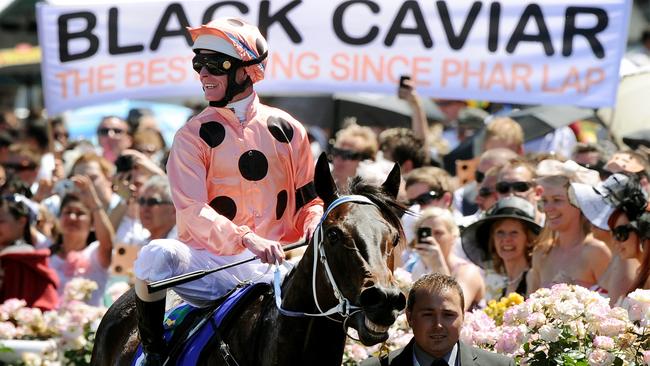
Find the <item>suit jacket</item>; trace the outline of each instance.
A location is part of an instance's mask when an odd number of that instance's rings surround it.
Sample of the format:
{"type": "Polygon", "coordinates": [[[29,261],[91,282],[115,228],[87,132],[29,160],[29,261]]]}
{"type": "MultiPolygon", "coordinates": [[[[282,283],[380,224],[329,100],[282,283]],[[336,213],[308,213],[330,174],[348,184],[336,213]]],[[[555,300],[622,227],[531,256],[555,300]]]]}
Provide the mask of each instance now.
{"type": "MultiPolygon", "coordinates": [[[[511,358],[464,344],[463,342],[459,342],[458,356],[460,359],[460,366],[514,366],[514,360],[511,358]]],[[[413,366],[413,347],[415,340],[411,338],[411,341],[403,348],[390,352],[388,356],[381,359],[374,357],[368,359],[362,362],[360,366],[413,366]]],[[[430,366],[428,365],[420,365],[423,366],[430,366]]]]}

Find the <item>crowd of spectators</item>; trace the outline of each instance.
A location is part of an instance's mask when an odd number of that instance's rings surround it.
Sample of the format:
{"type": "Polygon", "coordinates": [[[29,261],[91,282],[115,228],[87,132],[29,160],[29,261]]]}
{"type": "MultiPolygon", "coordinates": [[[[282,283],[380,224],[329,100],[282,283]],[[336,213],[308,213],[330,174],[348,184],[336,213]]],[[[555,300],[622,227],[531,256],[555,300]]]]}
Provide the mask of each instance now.
{"type": "Polygon", "coordinates": [[[95,141],[79,140],[70,135],[63,120],[58,118],[48,120],[36,117],[10,123],[4,117],[0,128],[0,302],[10,298],[23,298],[32,306],[47,309],[57,308],[67,282],[76,277],[82,277],[96,282],[98,286],[88,303],[95,305],[108,305],[107,286],[118,280],[129,281],[132,263],[120,263],[120,258],[124,251],[116,248],[132,248],[135,252],[152,239],[176,237],[176,218],[168,180],[165,173],[166,145],[153,116],[148,113],[139,113],[126,119],[116,116],[106,116],[98,122],[95,141]],[[114,265],[117,261],[121,264],[116,272],[114,265]]]}
{"type": "MultiPolygon", "coordinates": [[[[399,163],[403,180],[399,198],[410,210],[402,219],[409,245],[396,255],[395,262],[417,278],[430,272],[454,276],[465,294],[467,309],[484,306],[485,302],[513,291],[524,295],[559,282],[577,284],[602,292],[615,302],[634,289],[650,287],[648,268],[650,214],[645,214],[650,185],[647,149],[609,152],[597,141],[581,142],[564,134],[555,151],[548,145],[541,151],[532,150],[519,123],[505,116],[493,116],[464,102],[438,101],[449,120],[431,125],[423,113],[420,97],[407,81],[398,93],[413,108],[412,127],[379,129],[354,123],[343,126],[322,150],[327,150],[336,187],[343,193],[351,176],[381,182],[394,163],[399,163]],[[471,166],[469,180],[445,164],[446,155],[469,139],[474,139],[478,153],[466,161],[471,166]]],[[[0,264],[2,268],[0,300],[23,296],[34,306],[54,308],[65,284],[73,277],[81,276],[95,281],[99,287],[90,302],[97,305],[104,304],[106,287],[120,276],[128,277],[133,255],[126,262],[119,256],[126,250],[134,253],[151,239],[176,238],[176,214],[165,169],[167,146],[152,114],[140,111],[127,117],[107,116],[99,120],[94,141],[80,140],[70,136],[62,119],[35,119],[0,124],[0,264]],[[40,289],[39,296],[34,296],[33,285],[40,289]]]]}

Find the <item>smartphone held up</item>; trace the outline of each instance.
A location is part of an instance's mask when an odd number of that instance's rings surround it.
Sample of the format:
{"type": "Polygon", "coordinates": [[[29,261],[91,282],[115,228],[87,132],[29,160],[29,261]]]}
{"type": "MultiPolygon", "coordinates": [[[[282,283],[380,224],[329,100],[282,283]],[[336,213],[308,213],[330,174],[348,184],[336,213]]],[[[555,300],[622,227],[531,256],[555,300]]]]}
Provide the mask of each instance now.
{"type": "Polygon", "coordinates": [[[400,77],[399,86],[400,88],[405,87],[410,87],[404,82],[410,81],[411,77],[408,75],[401,75],[400,77]]]}
{"type": "Polygon", "coordinates": [[[426,241],[425,239],[432,236],[432,233],[431,228],[427,227],[419,227],[417,231],[417,239],[419,243],[425,243],[426,241]]]}
{"type": "Polygon", "coordinates": [[[412,87],[410,83],[411,77],[408,75],[401,75],[400,77],[398,91],[398,98],[403,99],[408,99],[408,95],[413,91],[412,87]]]}

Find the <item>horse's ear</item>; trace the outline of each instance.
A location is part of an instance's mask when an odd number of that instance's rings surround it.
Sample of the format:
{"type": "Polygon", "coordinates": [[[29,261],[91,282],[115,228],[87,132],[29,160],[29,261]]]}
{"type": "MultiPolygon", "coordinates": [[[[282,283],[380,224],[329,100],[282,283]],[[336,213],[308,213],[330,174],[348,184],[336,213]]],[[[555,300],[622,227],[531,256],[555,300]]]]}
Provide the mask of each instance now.
{"type": "Polygon", "coordinates": [[[391,171],[382,185],[382,189],[395,200],[397,196],[399,191],[401,181],[401,177],[399,164],[395,163],[391,171]]]}
{"type": "Polygon", "coordinates": [[[319,157],[316,164],[314,181],[317,194],[323,200],[326,207],[338,197],[338,192],[330,171],[326,153],[323,152],[319,157]]]}

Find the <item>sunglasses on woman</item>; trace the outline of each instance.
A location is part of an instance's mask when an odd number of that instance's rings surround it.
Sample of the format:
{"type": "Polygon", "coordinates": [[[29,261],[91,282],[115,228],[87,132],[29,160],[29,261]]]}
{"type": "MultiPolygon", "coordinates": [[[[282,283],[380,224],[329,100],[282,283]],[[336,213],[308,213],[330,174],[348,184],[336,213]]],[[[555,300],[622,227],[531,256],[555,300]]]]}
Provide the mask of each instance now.
{"type": "Polygon", "coordinates": [[[156,198],[152,197],[148,198],[140,197],[138,200],[138,204],[141,206],[146,206],[150,207],[159,205],[168,204],[172,204],[172,202],[167,200],[163,200],[159,198],[156,198]]]}
{"type": "Polygon", "coordinates": [[[333,147],[331,150],[330,153],[331,158],[337,157],[346,160],[355,160],[359,161],[368,159],[372,158],[366,153],[343,149],[333,147]]]}
{"type": "Polygon", "coordinates": [[[3,164],[3,166],[6,170],[20,172],[30,170],[34,170],[39,166],[35,163],[29,162],[24,162],[22,163],[7,163],[3,164]]]}
{"type": "Polygon", "coordinates": [[[612,234],[614,239],[619,242],[624,242],[628,240],[631,232],[633,232],[638,233],[638,229],[633,225],[631,224],[627,224],[625,225],[621,225],[616,227],[612,229],[612,234]]]}
{"type": "Polygon", "coordinates": [[[442,194],[433,190],[419,195],[413,199],[408,201],[407,204],[410,206],[417,204],[421,206],[428,204],[434,200],[439,198],[443,195],[442,194]]]}
{"type": "Polygon", "coordinates": [[[520,193],[526,192],[526,191],[530,190],[533,184],[529,182],[520,181],[514,182],[507,182],[503,181],[497,183],[495,187],[497,192],[501,194],[506,194],[512,191],[520,193]]]}
{"type": "Polygon", "coordinates": [[[233,58],[222,54],[217,53],[215,54],[197,54],[192,60],[192,65],[194,70],[199,74],[203,67],[205,67],[209,73],[216,76],[223,75],[227,74],[232,67],[234,62],[235,62],[233,58]]]}
{"type": "Polygon", "coordinates": [[[108,136],[112,131],[114,135],[120,135],[124,134],[128,131],[127,130],[119,128],[107,128],[103,127],[98,129],[97,131],[100,136],[108,136]]]}

